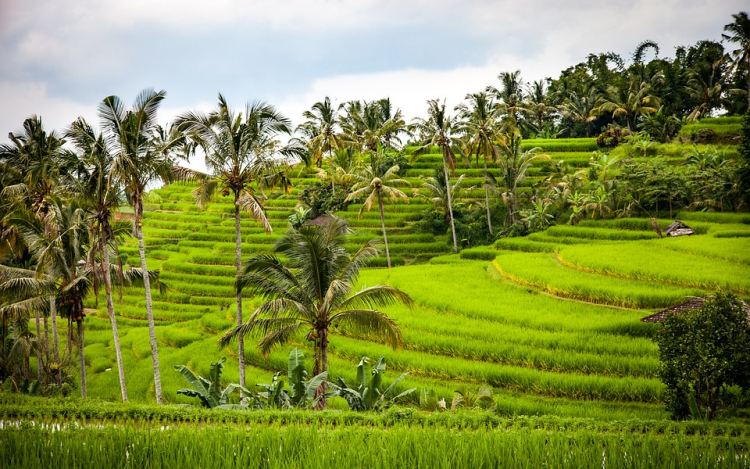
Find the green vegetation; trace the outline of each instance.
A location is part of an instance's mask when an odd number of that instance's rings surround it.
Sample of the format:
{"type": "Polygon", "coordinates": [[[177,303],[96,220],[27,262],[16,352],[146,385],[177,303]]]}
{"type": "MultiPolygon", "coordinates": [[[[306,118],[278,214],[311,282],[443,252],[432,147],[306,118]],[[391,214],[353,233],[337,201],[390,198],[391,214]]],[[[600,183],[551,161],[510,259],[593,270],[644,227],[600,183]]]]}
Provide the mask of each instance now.
{"type": "MultiPolygon", "coordinates": [[[[661,332],[670,328],[639,319],[692,297],[729,292],[743,298],[750,296],[750,216],[746,215],[747,119],[737,117],[747,106],[731,89],[740,81],[739,48],[724,60],[724,44],[707,41],[679,52],[682,59],[642,60],[651,42],[640,44],[630,65],[614,54],[595,55],[549,82],[524,83],[519,72],[501,72],[498,85],[470,95],[453,110],[430,100],[427,118],[408,122],[389,100],[350,101],[335,109],[328,98],[313,105],[297,130],[268,104],[250,105],[236,114],[222,97],[212,113],[184,112],[173,126],[154,124],[164,93],[145,90],[128,111],[115,96],[101,102],[102,136],[81,119],[61,134],[45,131],[40,118],[32,118],[0,148],[0,443],[0,466],[42,466],[51,452],[63,468],[87,461],[97,465],[198,465],[208,457],[230,465],[284,467],[304,461],[309,465],[512,466],[522,457],[531,466],[748,466],[748,421],[745,364],[732,368],[733,378],[709,387],[730,406],[722,408],[704,392],[701,362],[683,360],[682,372],[667,368],[661,332]],[[209,175],[178,166],[177,160],[199,148],[207,155],[209,175]],[[696,235],[676,238],[659,236],[677,218],[694,228],[696,235]],[[259,346],[244,348],[243,336],[254,335],[259,346]],[[709,118],[722,105],[732,116],[709,118]],[[275,140],[279,132],[293,136],[284,146],[275,140]],[[669,414],[698,421],[670,423],[669,414]],[[378,448],[364,459],[361,448],[378,448]],[[147,192],[159,180],[166,185],[147,192]]],[[[728,24],[728,44],[747,45],[728,24]]],[[[695,342],[711,330],[702,323],[694,330],[695,342]]],[[[718,342],[739,343],[747,340],[727,333],[718,342]]]]}

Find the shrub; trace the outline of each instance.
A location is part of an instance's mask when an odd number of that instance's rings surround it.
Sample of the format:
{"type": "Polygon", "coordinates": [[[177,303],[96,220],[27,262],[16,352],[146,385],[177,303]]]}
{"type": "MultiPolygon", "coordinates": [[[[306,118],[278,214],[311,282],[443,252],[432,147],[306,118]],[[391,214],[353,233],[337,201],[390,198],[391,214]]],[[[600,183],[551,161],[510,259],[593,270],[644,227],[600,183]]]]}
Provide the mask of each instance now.
{"type": "Polygon", "coordinates": [[[609,129],[602,133],[597,137],[596,142],[597,147],[604,148],[613,148],[618,146],[622,142],[624,138],[630,135],[630,131],[628,130],[617,127],[615,128],[609,129]]]}
{"type": "Polygon", "coordinates": [[[698,309],[681,313],[668,313],[658,340],[661,363],[659,375],[667,388],[664,395],[667,408],[676,420],[688,417],[712,419],[725,400],[729,386],[738,385],[746,389],[750,386],[750,349],[746,346],[750,340],[750,327],[743,302],[732,295],[719,293],[716,297],[707,301],[698,309]]]}

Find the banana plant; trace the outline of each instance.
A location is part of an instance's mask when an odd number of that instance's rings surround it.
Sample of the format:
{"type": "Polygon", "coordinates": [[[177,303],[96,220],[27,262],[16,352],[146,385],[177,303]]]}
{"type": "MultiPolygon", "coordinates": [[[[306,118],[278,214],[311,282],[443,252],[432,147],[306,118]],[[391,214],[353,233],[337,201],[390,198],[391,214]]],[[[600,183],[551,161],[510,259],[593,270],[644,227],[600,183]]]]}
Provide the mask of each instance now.
{"type": "Polygon", "coordinates": [[[327,372],[323,372],[308,380],[304,360],[304,353],[295,347],[290,353],[288,361],[288,368],[289,390],[284,390],[284,381],[280,379],[281,373],[275,373],[270,384],[256,384],[264,390],[255,393],[241,386],[237,386],[247,397],[246,404],[241,406],[230,406],[226,408],[285,409],[314,407],[321,399],[333,397],[338,395],[334,392],[327,393],[315,396],[318,389],[327,378],[327,372]]]}
{"type": "Polygon", "coordinates": [[[224,367],[225,357],[223,357],[216,363],[211,363],[210,368],[209,379],[204,378],[196,374],[185,365],[175,365],[174,368],[192,385],[194,389],[183,388],[177,391],[178,394],[199,398],[203,406],[209,408],[219,408],[229,405],[229,397],[232,392],[240,386],[234,384],[230,384],[224,389],[221,388],[221,376],[224,367]]]}
{"type": "Polygon", "coordinates": [[[288,366],[289,389],[290,405],[298,408],[316,405],[318,401],[324,397],[333,397],[336,393],[330,393],[315,398],[316,391],[324,382],[327,378],[328,372],[323,372],[315,376],[309,380],[306,380],[307,374],[304,364],[304,356],[301,350],[296,347],[290,352],[288,366]]]}
{"type": "Polygon", "coordinates": [[[397,400],[414,392],[416,388],[409,389],[388,400],[386,398],[400,381],[407,376],[408,372],[402,373],[384,392],[382,388],[386,367],[385,358],[380,358],[375,366],[370,369],[369,357],[363,357],[357,367],[357,388],[350,388],[342,378],[338,378],[336,385],[331,385],[335,392],[346,400],[351,410],[364,411],[370,410],[379,411],[383,410],[391,405],[397,400]]]}

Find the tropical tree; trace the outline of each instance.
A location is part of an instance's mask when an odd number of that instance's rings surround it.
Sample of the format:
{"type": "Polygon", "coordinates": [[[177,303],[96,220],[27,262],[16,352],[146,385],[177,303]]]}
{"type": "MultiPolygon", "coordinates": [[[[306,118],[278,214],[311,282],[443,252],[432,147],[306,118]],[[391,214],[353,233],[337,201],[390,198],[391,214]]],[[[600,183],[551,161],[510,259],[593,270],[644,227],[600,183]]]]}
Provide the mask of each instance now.
{"type": "Polygon", "coordinates": [[[452,147],[459,147],[460,141],[456,133],[456,123],[445,111],[445,100],[442,104],[437,100],[428,100],[428,119],[415,118],[412,122],[410,129],[420,137],[419,147],[415,150],[415,154],[429,152],[432,147],[437,146],[441,150],[445,185],[443,193],[446,197],[447,205],[445,213],[448,215],[452,233],[454,252],[457,252],[457,239],[453,213],[452,192],[450,185],[450,178],[448,174],[448,166],[455,177],[456,160],[452,147]]]}
{"type": "Polygon", "coordinates": [[[525,179],[529,169],[534,162],[541,159],[550,159],[547,155],[539,154],[540,148],[536,147],[525,151],[522,150],[522,138],[516,135],[503,140],[499,145],[500,151],[500,176],[498,179],[498,183],[503,190],[502,195],[503,200],[508,208],[511,225],[517,222],[517,213],[520,209],[518,190],[525,179]]]}
{"type": "Polygon", "coordinates": [[[395,204],[400,198],[409,204],[409,197],[396,187],[411,186],[408,182],[398,177],[399,166],[396,165],[385,169],[382,164],[385,154],[371,154],[370,165],[364,167],[353,175],[354,184],[351,193],[347,196],[346,202],[366,197],[362,207],[359,212],[360,219],[365,210],[370,211],[377,201],[379,207],[382,231],[385,246],[388,269],[391,265],[384,217],[384,201],[395,204]]]}
{"type": "Polygon", "coordinates": [[[547,88],[544,81],[540,80],[533,82],[526,86],[525,98],[521,107],[527,118],[523,121],[526,127],[530,129],[533,134],[538,134],[543,132],[548,124],[550,119],[558,109],[548,103],[547,94],[547,88]]]}
{"type": "Polygon", "coordinates": [[[738,48],[731,52],[730,55],[732,62],[730,66],[729,72],[738,71],[743,63],[746,65],[747,92],[748,106],[750,110],[750,19],[747,12],[740,12],[732,15],[734,21],[724,26],[724,30],[727,34],[722,34],[722,38],[727,41],[736,45],[738,48]]]}
{"type": "Polygon", "coordinates": [[[488,159],[495,161],[500,157],[495,142],[501,138],[500,113],[491,96],[483,92],[479,93],[469,94],[464,98],[469,102],[459,104],[456,108],[462,120],[458,132],[464,135],[467,156],[475,155],[477,167],[479,163],[479,158],[482,157],[484,166],[484,173],[485,201],[489,234],[493,235],[490,207],[490,200],[489,196],[491,181],[487,168],[488,159]]]}
{"type": "MultiPolygon", "coordinates": [[[[264,301],[245,323],[227,332],[219,341],[219,346],[225,346],[235,339],[250,334],[261,337],[257,345],[261,352],[266,355],[277,346],[285,344],[304,331],[306,340],[314,342],[315,350],[314,376],[327,371],[329,334],[333,328],[340,328],[385,342],[396,348],[404,344],[401,332],[394,321],[376,308],[400,302],[410,306],[413,300],[405,293],[391,286],[381,285],[365,288],[351,295],[361,268],[378,253],[375,240],[368,242],[353,255],[348,254],[345,248],[348,226],[344,220],[332,216],[329,223],[321,226],[303,226],[298,229],[290,229],[274,246],[273,253],[254,256],[245,264],[242,277],[238,283],[238,288],[260,296],[264,301]],[[289,261],[285,265],[276,254],[284,255],[289,261]]],[[[318,396],[327,392],[325,384],[318,389],[318,396]]],[[[320,406],[326,408],[327,402],[323,397],[320,406]]]]}
{"type": "MultiPolygon", "coordinates": [[[[11,214],[17,211],[28,211],[45,224],[44,230],[47,237],[51,237],[51,219],[48,215],[50,208],[50,201],[61,189],[61,154],[65,140],[54,131],[48,133],[44,128],[41,117],[33,116],[24,121],[22,131],[8,134],[12,144],[0,144],[0,158],[17,171],[21,178],[4,187],[2,194],[9,205],[8,209],[11,214]]],[[[54,307],[54,291],[50,291],[49,300],[49,309],[52,325],[54,356],[57,364],[59,358],[56,313],[54,307]]],[[[39,340],[48,362],[50,357],[49,350],[49,335],[47,331],[47,317],[44,316],[44,340],[39,340]]]]}
{"type": "Polygon", "coordinates": [[[588,86],[585,91],[580,94],[574,91],[569,94],[563,104],[559,106],[560,113],[565,117],[585,125],[585,136],[589,138],[591,124],[597,117],[594,112],[597,102],[600,98],[600,94],[594,86],[588,86]]]}
{"type": "Polygon", "coordinates": [[[519,114],[523,113],[523,102],[524,98],[523,89],[524,81],[521,77],[521,71],[517,70],[514,72],[502,72],[497,76],[501,83],[501,89],[489,85],[485,91],[494,97],[501,112],[510,118],[512,125],[517,126],[519,114]]]}
{"type": "MultiPolygon", "coordinates": [[[[176,123],[194,142],[204,150],[206,165],[211,174],[193,173],[201,182],[193,194],[199,205],[203,206],[219,189],[223,195],[233,194],[234,203],[236,245],[235,250],[235,262],[237,279],[241,277],[241,210],[249,211],[255,220],[261,223],[267,232],[271,232],[272,228],[265,214],[262,194],[256,194],[256,188],[271,187],[274,182],[285,177],[275,156],[298,156],[300,148],[293,145],[279,149],[274,138],[281,134],[292,134],[291,121],[279,113],[273,106],[260,102],[246,105],[244,114],[236,112],[230,108],[223,96],[219,94],[217,108],[208,114],[197,111],[186,112],[177,118],[176,123]]],[[[238,353],[240,372],[240,385],[245,387],[244,339],[238,338],[238,353]]],[[[242,299],[242,290],[236,290],[237,326],[243,324],[242,299]]]]}
{"type": "Polygon", "coordinates": [[[631,80],[629,87],[610,85],[607,90],[607,94],[601,98],[596,108],[592,111],[596,116],[605,113],[611,113],[613,118],[621,117],[625,120],[629,130],[634,131],[636,128],[637,118],[642,115],[654,113],[658,110],[660,103],[659,98],[651,94],[651,86],[647,81],[631,80]]]}
{"type": "Polygon", "coordinates": [[[122,401],[128,400],[122,356],[113,299],[110,258],[110,248],[116,249],[117,245],[115,233],[117,228],[122,232],[122,222],[114,223],[114,214],[122,200],[122,192],[120,188],[120,182],[112,172],[113,159],[103,135],[95,131],[83,118],[79,118],[71,126],[66,135],[75,147],[77,153],[73,155],[82,162],[85,170],[79,177],[74,192],[82,202],[87,215],[87,220],[90,231],[91,245],[88,255],[87,264],[96,270],[97,254],[100,254],[98,273],[93,284],[96,293],[99,283],[96,278],[102,278],[105,289],[107,310],[112,329],[122,401]],[[113,229],[113,223],[120,226],[113,229]]]}
{"type": "Polygon", "coordinates": [[[331,156],[332,152],[343,146],[338,130],[338,114],[336,109],[331,104],[330,97],[325,97],[324,101],[315,103],[310,110],[304,111],[303,116],[306,120],[304,123],[297,127],[296,132],[302,134],[306,145],[311,153],[311,159],[321,168],[324,152],[331,156]]]}
{"type": "Polygon", "coordinates": [[[156,120],[158,108],[166,95],[165,91],[156,92],[151,89],[145,89],[138,95],[131,109],[127,110],[118,96],[108,96],[99,104],[99,115],[103,132],[110,150],[114,158],[111,169],[112,177],[122,181],[125,195],[134,208],[133,233],[137,239],[145,292],[146,306],[154,372],[155,397],[158,404],[163,404],[163,399],[157,345],[154,322],[150,279],[146,261],[142,227],[143,221],[143,198],[149,185],[158,181],[169,182],[174,179],[174,162],[170,151],[184,143],[179,135],[168,141],[159,138],[159,128],[156,120]]]}

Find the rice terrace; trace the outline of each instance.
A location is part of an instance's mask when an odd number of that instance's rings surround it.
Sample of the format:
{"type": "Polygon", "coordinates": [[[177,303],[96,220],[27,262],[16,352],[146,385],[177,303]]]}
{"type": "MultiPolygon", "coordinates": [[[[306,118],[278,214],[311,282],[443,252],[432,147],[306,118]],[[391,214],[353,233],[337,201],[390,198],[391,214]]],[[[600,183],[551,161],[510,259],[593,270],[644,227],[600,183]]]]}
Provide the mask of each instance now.
{"type": "Polygon", "coordinates": [[[497,70],[483,89],[462,89],[463,101],[449,106],[443,98],[424,101],[421,115],[407,117],[394,98],[337,100],[324,95],[293,117],[263,100],[233,103],[221,93],[211,104],[178,110],[166,121],[167,92],[147,88],[132,96],[98,98],[93,117],[71,117],[68,125],[52,129],[35,110],[0,142],[0,467],[146,467],[445,467],[750,467],[750,17],[741,11],[714,25],[714,38],[662,51],[658,42],[630,36],[631,53],[591,53],[548,79],[526,81],[521,71],[497,70]]]}

